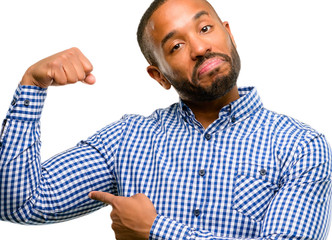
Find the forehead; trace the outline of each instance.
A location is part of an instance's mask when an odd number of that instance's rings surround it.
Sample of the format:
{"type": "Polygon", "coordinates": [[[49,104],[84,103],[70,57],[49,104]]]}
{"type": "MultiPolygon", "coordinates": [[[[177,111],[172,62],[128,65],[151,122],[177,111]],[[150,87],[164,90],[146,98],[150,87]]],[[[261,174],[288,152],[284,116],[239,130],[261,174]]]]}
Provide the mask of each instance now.
{"type": "Polygon", "coordinates": [[[202,11],[207,12],[210,16],[217,17],[217,16],[213,8],[204,0],[168,0],[155,11],[152,15],[147,25],[147,31],[155,42],[160,42],[164,35],[168,34],[171,31],[177,30],[186,27],[188,23],[193,21],[193,17],[198,13],[202,11]]]}

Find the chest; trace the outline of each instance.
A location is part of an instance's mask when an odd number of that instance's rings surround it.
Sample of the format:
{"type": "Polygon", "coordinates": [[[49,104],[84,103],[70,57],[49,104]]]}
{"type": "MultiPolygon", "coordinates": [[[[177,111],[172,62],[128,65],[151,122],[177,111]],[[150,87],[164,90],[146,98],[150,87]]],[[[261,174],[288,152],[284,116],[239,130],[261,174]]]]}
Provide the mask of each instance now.
{"type": "Polygon", "coordinates": [[[185,129],[176,129],[172,131],[165,131],[158,134],[135,136],[126,144],[122,146],[116,166],[116,177],[118,181],[118,190],[120,195],[129,196],[139,193],[144,193],[151,199],[159,213],[188,225],[198,227],[202,224],[220,235],[226,228],[234,228],[234,221],[241,221],[245,224],[251,225],[251,233],[257,233],[267,208],[278,187],[279,170],[276,150],[274,149],[272,137],[269,130],[261,128],[249,130],[236,126],[217,132],[202,132],[185,129]],[[229,223],[222,227],[221,223],[229,223]]]}

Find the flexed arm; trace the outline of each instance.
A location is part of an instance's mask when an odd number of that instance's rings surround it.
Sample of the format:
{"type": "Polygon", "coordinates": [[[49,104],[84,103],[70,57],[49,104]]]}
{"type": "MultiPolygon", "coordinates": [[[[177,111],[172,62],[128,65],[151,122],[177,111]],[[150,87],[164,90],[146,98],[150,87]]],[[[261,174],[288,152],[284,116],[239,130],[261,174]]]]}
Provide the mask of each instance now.
{"type": "MultiPolygon", "coordinates": [[[[92,66],[88,59],[76,48],[72,48],[44,59],[33,65],[27,70],[15,94],[2,128],[0,138],[0,220],[31,224],[51,223],[69,219],[90,212],[103,206],[102,204],[95,204],[87,197],[87,193],[96,187],[113,193],[116,189],[111,173],[112,169],[108,161],[111,157],[104,152],[101,137],[98,132],[94,137],[80,143],[76,146],[57,155],[46,161],[41,161],[40,150],[41,146],[40,135],[40,118],[46,96],[47,87],[51,85],[63,85],[83,81],[92,85],[95,81],[95,77],[91,74],[92,66]]],[[[115,134],[120,131],[114,124],[115,134]]]]}

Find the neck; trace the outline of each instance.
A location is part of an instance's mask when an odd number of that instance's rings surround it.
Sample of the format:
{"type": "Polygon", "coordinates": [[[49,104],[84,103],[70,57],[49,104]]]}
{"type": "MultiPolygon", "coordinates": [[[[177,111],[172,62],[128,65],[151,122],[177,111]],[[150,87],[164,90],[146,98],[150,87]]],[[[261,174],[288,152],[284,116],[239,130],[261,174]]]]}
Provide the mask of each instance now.
{"type": "Polygon", "coordinates": [[[240,98],[237,86],[235,86],[224,96],[218,99],[210,101],[197,101],[183,100],[188,107],[192,110],[194,114],[196,119],[200,122],[205,129],[219,117],[219,113],[220,111],[223,107],[240,98]]]}

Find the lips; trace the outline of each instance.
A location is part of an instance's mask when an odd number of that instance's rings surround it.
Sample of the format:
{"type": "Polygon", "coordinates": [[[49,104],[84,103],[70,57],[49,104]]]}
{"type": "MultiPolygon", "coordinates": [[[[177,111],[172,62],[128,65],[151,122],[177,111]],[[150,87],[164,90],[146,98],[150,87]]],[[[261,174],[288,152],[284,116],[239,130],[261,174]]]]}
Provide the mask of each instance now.
{"type": "Polygon", "coordinates": [[[224,63],[224,60],[220,58],[216,57],[212,58],[211,58],[204,61],[201,66],[197,69],[198,77],[200,77],[212,71],[217,68],[217,67],[223,63],[224,63]]]}

